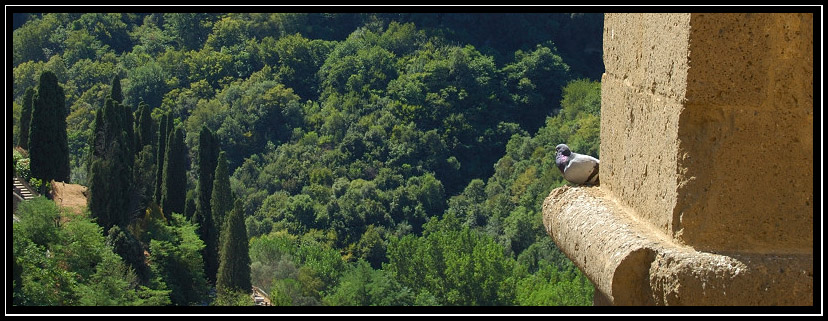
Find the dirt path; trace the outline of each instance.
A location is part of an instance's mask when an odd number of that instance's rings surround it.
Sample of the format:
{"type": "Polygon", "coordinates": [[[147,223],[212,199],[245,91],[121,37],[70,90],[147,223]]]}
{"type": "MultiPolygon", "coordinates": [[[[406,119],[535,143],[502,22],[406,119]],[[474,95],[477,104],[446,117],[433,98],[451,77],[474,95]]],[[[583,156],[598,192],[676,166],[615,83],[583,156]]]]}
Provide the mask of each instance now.
{"type": "Polygon", "coordinates": [[[71,210],[74,214],[80,214],[87,208],[87,198],[86,193],[87,187],[76,184],[68,184],[61,182],[52,181],[52,198],[58,206],[71,210]]]}

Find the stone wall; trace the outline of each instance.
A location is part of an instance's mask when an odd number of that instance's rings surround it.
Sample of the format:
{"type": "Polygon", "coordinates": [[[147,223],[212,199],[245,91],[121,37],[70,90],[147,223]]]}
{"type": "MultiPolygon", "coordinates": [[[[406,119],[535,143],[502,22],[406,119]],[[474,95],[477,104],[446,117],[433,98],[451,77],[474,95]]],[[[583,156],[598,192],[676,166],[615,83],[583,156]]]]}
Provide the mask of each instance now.
{"type": "Polygon", "coordinates": [[[813,15],[792,13],[739,14],[626,14],[605,14],[604,55],[606,71],[602,79],[601,144],[601,187],[564,187],[553,191],[544,203],[544,224],[556,243],[596,285],[596,304],[647,305],[812,305],[813,296],[813,15]]]}
{"type": "Polygon", "coordinates": [[[692,14],[690,21],[690,47],[687,94],[679,125],[679,197],[673,211],[673,232],[680,241],[707,250],[770,253],[811,253],[813,244],[813,117],[813,16],[809,14],[692,14]]]}
{"type": "Polygon", "coordinates": [[[672,234],[673,217],[663,214],[672,212],[677,200],[678,175],[677,170],[679,116],[684,106],[683,101],[686,92],[689,50],[690,14],[605,14],[604,35],[604,58],[606,71],[602,78],[601,145],[601,187],[611,191],[646,220],[666,233],[672,234]]]}

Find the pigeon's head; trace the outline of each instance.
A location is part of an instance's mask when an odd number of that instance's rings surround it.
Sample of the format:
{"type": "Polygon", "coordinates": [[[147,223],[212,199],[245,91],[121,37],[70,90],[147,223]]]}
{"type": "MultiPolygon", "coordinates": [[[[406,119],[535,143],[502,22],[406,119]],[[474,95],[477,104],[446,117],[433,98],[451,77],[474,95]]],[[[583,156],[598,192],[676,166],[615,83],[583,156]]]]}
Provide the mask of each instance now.
{"type": "Polygon", "coordinates": [[[556,153],[560,155],[568,156],[572,153],[571,152],[569,148],[566,144],[560,144],[556,146],[556,153]]]}

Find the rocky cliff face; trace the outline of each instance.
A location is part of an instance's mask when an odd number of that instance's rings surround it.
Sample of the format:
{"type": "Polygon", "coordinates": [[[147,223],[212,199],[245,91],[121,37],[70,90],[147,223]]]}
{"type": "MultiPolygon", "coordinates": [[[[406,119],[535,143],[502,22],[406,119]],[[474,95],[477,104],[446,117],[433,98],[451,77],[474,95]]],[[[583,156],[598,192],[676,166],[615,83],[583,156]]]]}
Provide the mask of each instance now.
{"type": "Polygon", "coordinates": [[[566,187],[553,191],[544,203],[544,225],[557,244],[596,284],[596,304],[719,305],[813,305],[813,14],[605,14],[604,55],[606,70],[602,80],[601,138],[601,187],[566,187]]]}

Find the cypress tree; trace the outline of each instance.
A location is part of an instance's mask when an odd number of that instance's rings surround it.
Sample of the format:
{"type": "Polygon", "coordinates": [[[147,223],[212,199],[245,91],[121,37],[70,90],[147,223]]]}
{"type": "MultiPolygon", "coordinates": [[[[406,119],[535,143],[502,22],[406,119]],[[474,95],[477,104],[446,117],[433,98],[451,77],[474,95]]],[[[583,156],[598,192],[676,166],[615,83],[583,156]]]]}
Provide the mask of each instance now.
{"type": "Polygon", "coordinates": [[[29,133],[29,147],[31,175],[46,182],[53,180],[68,182],[70,176],[68,142],[67,138],[65,98],[63,90],[58,83],[56,76],[51,71],[46,71],[41,74],[37,92],[34,97],[29,133]]]}
{"type": "Polygon", "coordinates": [[[157,204],[161,203],[162,194],[161,189],[163,181],[163,170],[165,161],[166,143],[168,136],[168,125],[170,117],[169,113],[162,115],[159,122],[159,131],[156,156],[156,181],[155,185],[154,198],[157,204]]]}
{"type": "Polygon", "coordinates": [[[217,291],[219,295],[226,294],[239,291],[243,293],[250,293],[251,289],[249,248],[248,247],[248,239],[244,219],[241,200],[236,200],[230,213],[225,227],[222,231],[222,237],[223,241],[220,253],[220,262],[216,284],[217,291]]]}
{"type": "Polygon", "coordinates": [[[107,229],[115,225],[111,213],[116,212],[113,208],[112,198],[111,192],[111,181],[109,180],[111,167],[111,161],[103,158],[93,158],[88,168],[89,170],[88,188],[89,194],[87,200],[87,206],[90,212],[90,216],[96,220],[97,224],[107,229]]]}
{"type": "Polygon", "coordinates": [[[35,93],[34,88],[30,87],[26,89],[26,90],[23,96],[21,115],[19,129],[18,146],[28,151],[29,129],[31,120],[32,110],[33,106],[32,106],[35,93]]]}
{"type": "Polygon", "coordinates": [[[135,190],[139,192],[141,207],[145,206],[153,198],[155,191],[157,174],[155,169],[157,166],[155,150],[153,148],[155,141],[153,128],[154,124],[151,114],[150,107],[142,101],[139,105],[136,117],[135,136],[135,156],[133,178],[135,181],[135,190]]]}
{"type": "Polygon", "coordinates": [[[138,108],[136,136],[136,154],[146,145],[150,145],[154,144],[153,129],[154,124],[151,115],[151,108],[142,101],[139,105],[138,108]]]}
{"type": "Polygon", "coordinates": [[[120,256],[126,264],[132,267],[138,277],[141,284],[146,286],[149,282],[151,272],[149,267],[144,260],[143,250],[140,241],[135,238],[130,232],[120,228],[116,225],[109,229],[106,238],[106,244],[112,247],[112,251],[120,256]]]}
{"type": "MultiPolygon", "coordinates": [[[[213,188],[210,202],[212,213],[212,218],[216,228],[219,232],[224,229],[226,213],[230,210],[229,206],[233,203],[233,197],[230,190],[229,175],[226,154],[224,151],[220,151],[214,176],[213,188]]],[[[221,244],[221,239],[219,239],[219,244],[221,244]]]]}
{"type": "Polygon", "coordinates": [[[172,132],[167,142],[164,167],[164,177],[162,185],[162,196],[161,203],[163,211],[167,214],[174,213],[184,214],[186,195],[187,150],[184,141],[184,132],[182,126],[176,126],[172,132]]]}
{"type": "Polygon", "coordinates": [[[117,74],[112,78],[111,85],[111,89],[110,94],[109,96],[114,100],[120,103],[124,102],[123,101],[123,95],[121,87],[120,79],[117,74]]]}
{"type": "Polygon", "coordinates": [[[196,210],[205,213],[213,214],[210,205],[210,200],[212,196],[213,183],[219,154],[219,148],[217,140],[213,132],[207,126],[203,126],[199,135],[199,154],[198,159],[199,163],[198,178],[198,201],[196,210]]]}
{"type": "Polygon", "coordinates": [[[120,113],[119,117],[120,123],[119,127],[122,130],[126,137],[126,141],[123,141],[123,147],[126,151],[127,155],[131,155],[126,159],[129,168],[132,168],[134,164],[134,157],[137,153],[135,145],[134,128],[134,117],[129,106],[123,105],[116,100],[112,99],[115,101],[114,105],[119,107],[120,113]]]}
{"type": "Polygon", "coordinates": [[[195,198],[196,198],[194,190],[188,190],[186,193],[184,211],[183,216],[189,221],[193,222],[193,218],[195,214],[196,210],[196,202],[195,198]]]}
{"type": "Polygon", "coordinates": [[[203,126],[199,135],[199,163],[197,193],[196,212],[193,217],[193,222],[199,224],[199,235],[205,243],[205,247],[202,253],[204,261],[206,275],[212,284],[215,280],[218,267],[218,241],[218,231],[213,220],[212,209],[210,205],[211,201],[216,166],[218,159],[219,149],[216,137],[209,128],[203,126]]]}
{"type": "Polygon", "coordinates": [[[92,217],[96,218],[98,223],[107,230],[115,225],[126,226],[129,220],[128,216],[130,195],[132,191],[132,164],[133,156],[129,146],[129,139],[124,128],[125,122],[123,113],[123,108],[117,101],[107,98],[104,106],[97,115],[93,131],[93,144],[90,148],[89,183],[89,193],[88,204],[92,217]]]}
{"type": "Polygon", "coordinates": [[[102,144],[101,142],[103,134],[98,132],[102,127],[103,121],[103,108],[99,108],[95,113],[95,117],[92,127],[92,132],[89,138],[88,145],[88,150],[85,161],[86,161],[86,168],[87,172],[91,175],[92,171],[91,167],[95,157],[99,155],[99,151],[104,149],[98,146],[102,144]]]}
{"type": "Polygon", "coordinates": [[[196,210],[191,221],[199,225],[197,232],[206,246],[202,249],[202,259],[204,263],[205,275],[211,285],[216,283],[216,276],[218,269],[218,232],[212,219],[212,215],[196,210]]]}

